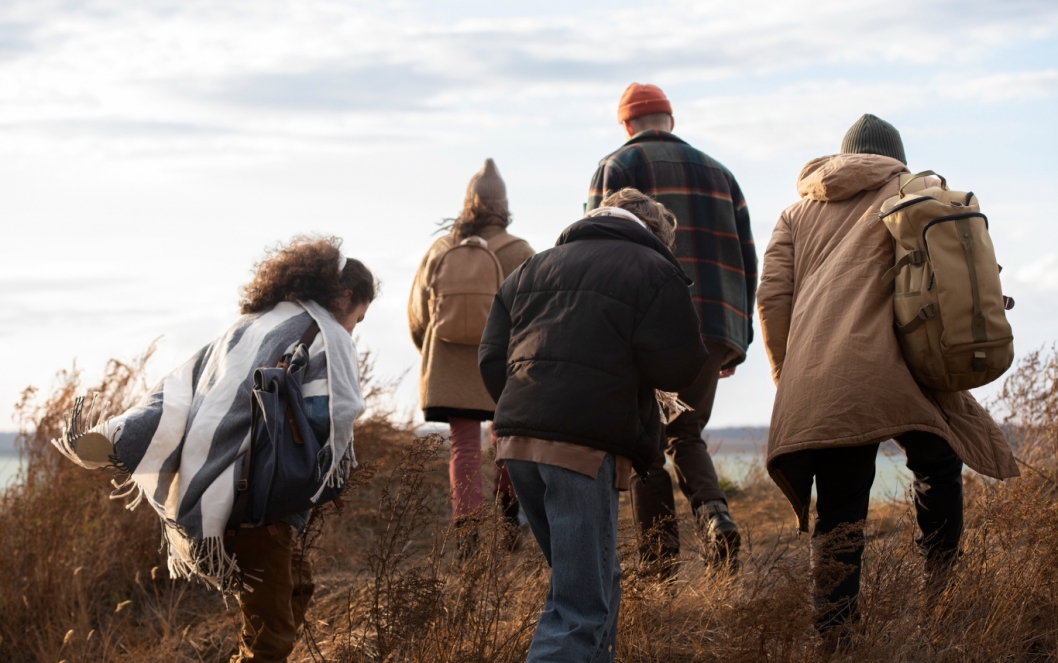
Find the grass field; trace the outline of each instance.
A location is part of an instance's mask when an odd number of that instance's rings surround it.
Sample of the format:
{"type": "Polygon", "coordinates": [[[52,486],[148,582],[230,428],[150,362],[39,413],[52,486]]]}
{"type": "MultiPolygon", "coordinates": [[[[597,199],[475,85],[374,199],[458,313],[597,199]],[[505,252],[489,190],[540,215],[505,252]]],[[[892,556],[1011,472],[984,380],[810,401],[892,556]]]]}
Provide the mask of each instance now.
{"type": "MultiPolygon", "coordinates": [[[[932,600],[918,590],[922,563],[914,551],[910,505],[899,500],[872,504],[861,603],[863,618],[847,651],[833,655],[823,652],[814,631],[808,585],[809,539],[795,534],[793,512],[760,466],[743,478],[730,500],[745,537],[742,572],[733,575],[703,564],[686,502],[679,501],[684,559],[675,582],[660,584],[636,565],[627,504],[620,525],[624,573],[618,661],[1054,661],[1058,644],[1058,517],[1055,476],[1058,454],[1058,355],[1028,357],[1008,379],[1003,395],[991,408],[1007,425],[1025,474],[1021,479],[1000,483],[966,475],[966,537],[952,586],[932,600]]],[[[467,564],[454,562],[448,524],[446,451],[438,435],[415,439],[410,427],[394,422],[384,406],[388,386],[372,381],[371,413],[356,429],[357,456],[362,462],[341,514],[325,506],[310,528],[318,590],[292,661],[523,661],[547,586],[547,568],[530,535],[515,553],[506,552],[495,520],[483,524],[480,553],[467,564]]],[[[239,613],[217,593],[198,584],[169,580],[160,546],[160,523],[148,506],[130,513],[109,499],[109,475],[73,466],[48,445],[73,397],[85,390],[75,374],[65,374],[65,386],[40,400],[30,393],[21,410],[25,430],[36,431],[20,440],[25,462],[20,478],[0,496],[0,661],[88,662],[225,661],[234,650],[239,613]]],[[[127,403],[142,391],[142,366],[113,363],[99,389],[117,403],[127,403]]]]}

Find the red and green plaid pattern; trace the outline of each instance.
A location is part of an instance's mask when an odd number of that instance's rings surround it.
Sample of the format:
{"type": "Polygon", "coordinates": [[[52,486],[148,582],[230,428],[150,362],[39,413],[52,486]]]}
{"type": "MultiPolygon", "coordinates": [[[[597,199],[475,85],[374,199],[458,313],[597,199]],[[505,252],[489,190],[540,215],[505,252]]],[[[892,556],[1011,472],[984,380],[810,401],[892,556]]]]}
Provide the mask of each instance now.
{"type": "Polygon", "coordinates": [[[670,133],[650,130],[635,135],[622,147],[602,160],[592,180],[587,206],[589,211],[599,206],[605,196],[625,187],[633,187],[655,198],[675,214],[679,224],[676,235],[676,256],[693,282],[692,290],[705,338],[723,343],[737,350],[741,354],[731,365],[741,363],[752,337],[752,317],[758,276],[757,259],[746,202],[734,177],[724,166],[670,133]]]}

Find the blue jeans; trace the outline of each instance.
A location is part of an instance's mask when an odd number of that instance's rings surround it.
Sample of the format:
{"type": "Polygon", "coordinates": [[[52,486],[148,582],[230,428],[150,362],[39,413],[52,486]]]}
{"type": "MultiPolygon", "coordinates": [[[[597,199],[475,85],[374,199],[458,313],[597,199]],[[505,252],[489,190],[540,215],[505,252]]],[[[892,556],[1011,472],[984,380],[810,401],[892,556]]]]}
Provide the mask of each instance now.
{"type": "Polygon", "coordinates": [[[615,657],[621,571],[616,549],[618,517],[618,490],[614,487],[615,457],[608,453],[595,479],[560,467],[527,461],[505,460],[520,505],[551,569],[550,587],[528,654],[527,663],[565,663],[612,662],[615,657]]]}

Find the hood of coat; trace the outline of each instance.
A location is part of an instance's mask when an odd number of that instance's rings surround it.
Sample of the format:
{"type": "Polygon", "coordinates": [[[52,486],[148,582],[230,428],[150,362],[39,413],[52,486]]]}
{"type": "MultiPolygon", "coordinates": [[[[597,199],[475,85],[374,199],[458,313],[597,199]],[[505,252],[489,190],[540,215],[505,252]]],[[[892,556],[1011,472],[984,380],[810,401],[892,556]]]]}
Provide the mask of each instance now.
{"type": "Polygon", "coordinates": [[[556,247],[581,240],[598,239],[615,239],[634,242],[655,250],[679,270],[688,286],[693,282],[685,273],[682,266],[671,251],[652,233],[641,225],[631,220],[620,217],[600,215],[583,219],[567,227],[556,242],[556,247]]]}
{"type": "Polygon", "coordinates": [[[818,201],[839,201],[848,199],[864,191],[874,190],[879,188],[901,173],[908,172],[907,167],[901,162],[893,158],[870,154],[840,154],[817,158],[811,161],[802,169],[797,182],[797,189],[800,197],[818,201]]]}

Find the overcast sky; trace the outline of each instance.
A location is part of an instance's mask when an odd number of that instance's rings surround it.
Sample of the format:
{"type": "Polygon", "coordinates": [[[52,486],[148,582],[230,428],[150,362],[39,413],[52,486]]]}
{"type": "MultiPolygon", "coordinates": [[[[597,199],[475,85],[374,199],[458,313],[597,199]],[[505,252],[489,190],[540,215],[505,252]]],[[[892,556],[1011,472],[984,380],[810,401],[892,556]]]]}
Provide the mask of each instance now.
{"type": "MultiPolygon", "coordinates": [[[[809,158],[837,152],[844,130],[864,112],[876,113],[901,129],[912,170],[932,169],[946,175],[954,188],[975,190],[988,214],[1007,293],[1018,301],[1010,315],[1019,355],[1058,339],[1058,232],[1054,218],[1058,144],[1058,3],[1047,1],[896,2],[892,0],[692,2],[400,2],[120,2],[5,0],[0,6],[0,215],[4,250],[0,263],[0,334],[5,360],[0,376],[0,430],[10,427],[11,407],[24,385],[51,386],[54,372],[75,362],[96,377],[108,357],[131,358],[162,336],[151,377],[156,379],[226,329],[237,316],[238,291],[265,247],[307,231],[334,234],[382,278],[385,290],[359,331],[360,346],[375,352],[382,375],[408,373],[398,399],[409,412],[417,409],[418,356],[407,332],[405,306],[412,275],[440,220],[458,213],[468,178],[491,156],[507,182],[515,232],[541,251],[578,217],[597,161],[624,141],[615,110],[621,92],[633,80],[664,88],[675,108],[676,133],[731,168],[746,195],[760,254],[780,211],[796,200],[796,175],[809,158]]],[[[759,341],[735,377],[721,383],[711,426],[767,424],[774,392],[759,341]]]]}

